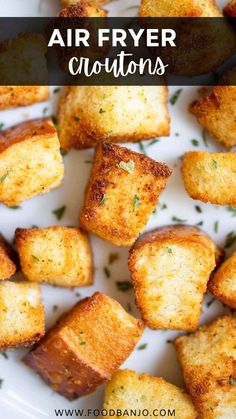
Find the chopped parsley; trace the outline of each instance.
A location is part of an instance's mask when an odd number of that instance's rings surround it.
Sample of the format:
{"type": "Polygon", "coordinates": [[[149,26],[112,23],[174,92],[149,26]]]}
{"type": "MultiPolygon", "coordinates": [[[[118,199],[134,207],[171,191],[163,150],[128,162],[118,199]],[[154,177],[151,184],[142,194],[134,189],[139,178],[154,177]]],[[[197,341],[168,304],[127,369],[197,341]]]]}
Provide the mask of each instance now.
{"type": "Polygon", "coordinates": [[[109,264],[113,264],[115,261],[119,259],[119,254],[117,253],[110,253],[108,257],[108,262],[109,264]]]}
{"type": "Polygon", "coordinates": [[[105,202],[107,198],[107,195],[105,194],[103,194],[103,196],[99,203],[98,202],[98,206],[102,206],[105,202]]]}
{"type": "Polygon", "coordinates": [[[61,149],[60,152],[63,157],[67,155],[68,153],[68,151],[61,149]]]}
{"type": "Polygon", "coordinates": [[[139,142],[139,147],[141,152],[145,155],[147,154],[145,148],[144,144],[141,142],[139,142]]]}
{"type": "Polygon", "coordinates": [[[202,210],[200,206],[196,205],[195,208],[195,209],[198,213],[202,213],[202,210]]]}
{"type": "Polygon", "coordinates": [[[2,385],[4,380],[2,379],[0,379],[0,388],[2,388],[2,385]]]}
{"type": "Polygon", "coordinates": [[[218,233],[219,227],[219,221],[215,221],[214,224],[214,232],[217,233],[218,233]]]}
{"type": "Polygon", "coordinates": [[[183,89],[179,89],[171,96],[170,101],[171,105],[175,105],[175,104],[179,98],[180,95],[183,89]]]}
{"type": "Polygon", "coordinates": [[[236,234],[235,236],[234,232],[229,232],[231,233],[228,233],[225,240],[225,244],[224,247],[227,248],[231,247],[234,243],[236,239],[236,234]]]}
{"type": "Polygon", "coordinates": [[[14,205],[12,206],[9,207],[9,208],[14,210],[22,208],[20,207],[22,206],[14,205]]]}
{"type": "Polygon", "coordinates": [[[192,145],[196,147],[199,146],[199,141],[195,139],[192,139],[191,141],[192,145]]]}
{"type": "Polygon", "coordinates": [[[40,261],[40,259],[36,256],[32,254],[32,258],[36,261],[40,261]]]}
{"type": "Polygon", "coordinates": [[[0,125],[0,130],[2,130],[4,126],[4,123],[1,122],[0,125]]]}
{"type": "Polygon", "coordinates": [[[60,88],[58,87],[54,89],[53,92],[55,94],[59,92],[60,90],[60,88]]]}
{"type": "Polygon", "coordinates": [[[109,269],[105,266],[103,270],[106,277],[109,278],[110,278],[111,274],[109,269]]]}
{"type": "Polygon", "coordinates": [[[216,160],[212,159],[212,165],[216,170],[218,168],[218,164],[216,160]]]}
{"type": "Polygon", "coordinates": [[[236,216],[236,208],[231,206],[228,206],[227,209],[230,213],[231,212],[233,217],[236,216]]]}
{"type": "Polygon", "coordinates": [[[81,294],[78,292],[76,292],[75,295],[77,297],[81,297],[81,294]]]}
{"type": "Polygon", "coordinates": [[[184,223],[188,221],[185,219],[180,219],[179,217],[173,216],[172,219],[173,222],[184,223]]]}
{"type": "Polygon", "coordinates": [[[48,110],[48,107],[46,107],[44,108],[42,113],[44,114],[42,115],[46,115],[46,114],[48,110]]]}
{"type": "Polygon", "coordinates": [[[65,212],[66,208],[65,204],[64,206],[58,208],[52,211],[52,212],[56,217],[59,221],[62,218],[65,212]]]}
{"type": "Polygon", "coordinates": [[[99,113],[102,114],[106,112],[103,108],[100,108],[99,113]]]}
{"type": "Polygon", "coordinates": [[[134,198],[133,199],[133,211],[135,211],[138,207],[140,203],[141,202],[139,197],[135,194],[134,198]]]}
{"type": "Polygon", "coordinates": [[[118,281],[117,280],[116,285],[119,291],[125,292],[133,288],[133,286],[131,282],[129,281],[118,281]]]}
{"type": "Polygon", "coordinates": [[[232,385],[236,385],[236,379],[234,379],[231,375],[229,379],[229,384],[232,385]]]}
{"type": "Polygon", "coordinates": [[[154,139],[150,141],[147,145],[147,147],[149,147],[158,143],[159,141],[159,139],[154,139]]]}
{"type": "Polygon", "coordinates": [[[140,345],[137,347],[137,350],[142,350],[146,349],[148,344],[146,343],[144,343],[140,345]]]}
{"type": "Polygon", "coordinates": [[[3,183],[9,174],[12,170],[13,169],[6,169],[8,170],[4,173],[6,174],[3,174],[0,178],[0,183],[3,183]]]}
{"type": "Polygon", "coordinates": [[[214,296],[213,298],[206,303],[206,305],[208,308],[212,305],[215,300],[214,296]]]}
{"type": "Polygon", "coordinates": [[[167,245],[167,249],[168,253],[173,253],[173,250],[169,247],[167,245]]]}
{"type": "Polygon", "coordinates": [[[6,359],[8,359],[8,356],[6,352],[4,351],[0,351],[0,354],[6,359]]]}
{"type": "Polygon", "coordinates": [[[119,163],[119,167],[130,174],[131,173],[133,173],[135,166],[135,164],[133,160],[131,160],[127,162],[122,161],[119,163]]]}

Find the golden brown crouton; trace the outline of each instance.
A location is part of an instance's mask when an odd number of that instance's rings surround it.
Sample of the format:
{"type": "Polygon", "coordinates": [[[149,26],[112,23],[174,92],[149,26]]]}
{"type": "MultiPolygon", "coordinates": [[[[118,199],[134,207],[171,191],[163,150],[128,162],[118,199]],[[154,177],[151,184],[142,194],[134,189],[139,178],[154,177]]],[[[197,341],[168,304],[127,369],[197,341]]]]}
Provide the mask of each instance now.
{"type": "Polygon", "coordinates": [[[214,86],[212,93],[198,101],[193,102],[190,106],[191,113],[195,115],[199,123],[211,133],[219,142],[223,143],[226,147],[230,148],[236,145],[236,86],[214,86]]]}
{"type": "Polygon", "coordinates": [[[203,1],[195,0],[174,0],[176,1],[168,0],[142,0],[139,15],[143,17],[218,17],[223,16],[216,4],[214,0],[207,0],[203,1]]]}
{"type": "Polygon", "coordinates": [[[39,102],[47,100],[49,96],[49,88],[45,86],[0,86],[0,110],[19,107],[20,106],[25,106],[33,104],[39,102]]]}
{"type": "Polygon", "coordinates": [[[153,329],[175,329],[194,330],[198,325],[201,312],[203,298],[210,275],[215,266],[216,247],[208,235],[197,228],[190,226],[176,225],[162,227],[148,232],[138,239],[130,251],[129,260],[129,267],[135,291],[136,303],[146,324],[153,329]]]}
{"type": "Polygon", "coordinates": [[[45,334],[44,308],[41,299],[41,291],[38,284],[26,282],[18,282],[2,281],[0,284],[0,348],[23,346],[28,346],[41,338],[45,334]]]}
{"type": "Polygon", "coordinates": [[[8,279],[9,278],[16,273],[16,265],[14,259],[14,253],[10,246],[6,241],[2,235],[0,233],[0,280],[8,279]]]}
{"type": "Polygon", "coordinates": [[[229,205],[236,206],[236,153],[211,153],[203,151],[197,152],[192,151],[184,154],[182,165],[182,175],[185,188],[190,197],[205,202],[209,202],[220,205],[229,205]]]}
{"type": "Polygon", "coordinates": [[[107,16],[107,12],[99,7],[98,6],[102,4],[102,1],[97,0],[95,1],[84,0],[78,1],[74,1],[76,0],[71,1],[66,0],[65,2],[61,2],[66,4],[62,7],[66,7],[60,12],[59,17],[103,17],[107,16]]]}
{"type": "Polygon", "coordinates": [[[224,15],[228,17],[236,17],[236,0],[232,0],[225,6],[224,11],[224,15]]]}
{"type": "Polygon", "coordinates": [[[80,0],[61,0],[61,5],[64,9],[65,8],[72,5],[77,4],[85,3],[93,5],[94,7],[99,6],[100,6],[113,0],[89,0],[91,1],[84,0],[86,1],[80,0]]]}
{"type": "Polygon", "coordinates": [[[112,375],[132,352],[143,331],[143,324],[131,316],[113,299],[97,291],[92,297],[84,299],[77,303],[68,314],[62,316],[57,324],[45,337],[24,359],[25,363],[32,367],[57,392],[71,400],[95,391],[97,386],[110,379],[112,375]]]}
{"type": "Polygon", "coordinates": [[[187,388],[199,413],[199,419],[234,419],[236,410],[236,319],[232,316],[223,316],[210,324],[202,326],[198,331],[188,336],[178,337],[175,341],[175,345],[180,363],[183,369],[184,377],[187,388]]]}
{"type": "Polygon", "coordinates": [[[75,287],[91,285],[92,283],[93,266],[91,249],[87,235],[78,228],[68,228],[60,226],[55,226],[46,228],[16,229],[16,243],[19,254],[22,269],[26,277],[31,281],[44,282],[64,287],[75,287]]]}
{"type": "Polygon", "coordinates": [[[235,309],[236,309],[236,252],[234,252],[231,257],[224,262],[213,274],[211,279],[208,284],[208,289],[219,299],[224,303],[235,309]]]}
{"type": "Polygon", "coordinates": [[[21,202],[34,196],[39,194],[43,194],[60,185],[62,179],[64,174],[64,169],[56,130],[50,119],[39,119],[37,120],[27,121],[7,130],[0,132],[0,201],[8,206],[17,205],[21,202]]]}
{"type": "MultiPolygon", "coordinates": [[[[149,413],[149,417],[154,416],[173,416],[177,419],[193,419],[197,418],[197,413],[190,398],[185,391],[165,381],[164,379],[145,374],[137,374],[135,371],[127,370],[119,370],[113,375],[111,380],[106,384],[105,398],[103,408],[105,411],[112,412],[115,410],[115,412],[126,412],[121,416],[125,418],[130,417],[132,410],[137,412],[147,410],[149,413]]],[[[106,417],[116,419],[120,416],[117,414],[106,417]]]]}
{"type": "Polygon", "coordinates": [[[16,38],[4,40],[0,42],[0,75],[1,85],[5,85],[10,88],[13,83],[16,86],[33,85],[37,87],[37,85],[48,85],[48,75],[46,55],[47,51],[47,44],[44,36],[38,33],[32,33],[28,32],[19,34],[16,38]]]}
{"type": "Polygon", "coordinates": [[[80,149],[94,146],[102,141],[111,142],[134,142],[159,136],[165,136],[169,134],[169,117],[167,107],[167,87],[163,86],[74,86],[65,88],[65,92],[61,99],[59,104],[58,123],[60,144],[63,149],[68,149],[72,147],[80,149]]]}
{"type": "Polygon", "coordinates": [[[117,145],[104,143],[97,147],[91,175],[85,194],[85,200],[80,215],[80,223],[87,230],[92,232],[106,240],[119,246],[128,246],[132,244],[145,227],[149,217],[155,208],[160,194],[164,188],[168,179],[171,174],[171,170],[163,163],[156,162],[145,155],[134,152],[126,148],[117,145]]]}

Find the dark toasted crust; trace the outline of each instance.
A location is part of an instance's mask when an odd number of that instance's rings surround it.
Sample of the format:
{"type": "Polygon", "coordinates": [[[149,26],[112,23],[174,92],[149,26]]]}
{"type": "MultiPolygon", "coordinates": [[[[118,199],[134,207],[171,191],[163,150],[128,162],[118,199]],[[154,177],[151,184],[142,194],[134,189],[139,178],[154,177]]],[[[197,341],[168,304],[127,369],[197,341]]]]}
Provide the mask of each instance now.
{"type": "Polygon", "coordinates": [[[22,347],[29,348],[27,347],[31,347],[39,341],[41,340],[44,335],[44,333],[36,333],[31,339],[25,340],[24,336],[23,335],[21,339],[17,338],[17,343],[16,343],[14,338],[10,339],[5,339],[5,342],[1,345],[0,346],[0,350],[9,349],[7,348],[16,349],[22,347]]]}
{"type": "Polygon", "coordinates": [[[1,234],[0,235],[0,280],[8,279],[9,278],[16,273],[17,267],[16,265],[17,261],[16,255],[14,251],[1,234]]]}
{"type": "Polygon", "coordinates": [[[143,330],[143,323],[135,319],[126,313],[116,301],[101,293],[97,292],[92,297],[83,299],[78,303],[67,313],[60,318],[56,325],[52,328],[41,342],[24,358],[24,362],[31,367],[56,391],[70,400],[93,392],[98,385],[110,379],[111,375],[124,361],[132,351],[143,330]]]}
{"type": "Polygon", "coordinates": [[[210,280],[208,283],[208,288],[211,293],[225,304],[235,309],[236,309],[236,293],[235,289],[236,275],[236,251],[231,256],[214,271],[210,280]]]}
{"type": "Polygon", "coordinates": [[[236,17],[236,0],[231,0],[225,7],[223,10],[225,16],[230,17],[236,17]]]}
{"type": "Polygon", "coordinates": [[[33,140],[34,137],[39,136],[51,136],[56,134],[56,130],[51,119],[49,117],[44,119],[37,119],[24,122],[0,132],[0,153],[2,152],[12,145],[22,141],[33,140]]]}
{"type": "Polygon", "coordinates": [[[60,14],[59,12],[59,17],[103,17],[107,16],[107,12],[99,7],[99,6],[90,1],[81,1],[79,2],[71,5],[61,10],[60,14]]]}

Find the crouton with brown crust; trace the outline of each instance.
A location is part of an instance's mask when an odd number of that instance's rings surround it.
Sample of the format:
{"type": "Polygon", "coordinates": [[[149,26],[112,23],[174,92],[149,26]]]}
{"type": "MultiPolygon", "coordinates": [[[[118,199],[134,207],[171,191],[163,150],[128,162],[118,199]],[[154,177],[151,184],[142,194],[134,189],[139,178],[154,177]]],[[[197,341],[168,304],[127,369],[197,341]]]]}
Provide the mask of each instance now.
{"type": "MultiPolygon", "coordinates": [[[[106,384],[105,397],[103,408],[105,411],[112,412],[115,410],[115,412],[128,412],[121,417],[127,418],[130,417],[132,410],[137,412],[147,410],[150,416],[154,415],[159,416],[165,416],[165,412],[169,412],[169,416],[172,416],[171,412],[175,411],[174,417],[177,419],[197,419],[197,413],[190,398],[184,390],[179,388],[174,385],[167,382],[164,379],[146,374],[139,374],[134,371],[126,369],[115,372],[111,380],[106,384]]],[[[111,418],[117,419],[119,415],[108,415],[108,419],[111,418]]]]}
{"type": "Polygon", "coordinates": [[[13,250],[0,233],[0,280],[4,280],[9,278],[15,274],[17,269],[15,262],[15,256],[13,250]]]}
{"type": "Polygon", "coordinates": [[[24,362],[34,369],[56,391],[70,400],[83,396],[92,392],[101,384],[110,379],[113,374],[132,352],[143,331],[143,324],[131,316],[113,299],[97,291],[93,296],[82,300],[74,306],[70,312],[62,316],[58,323],[32,351],[24,357],[24,362]]]}
{"type": "Polygon", "coordinates": [[[150,216],[155,208],[160,194],[165,187],[171,171],[167,165],[157,162],[142,154],[134,152],[126,148],[112,144],[102,143],[96,150],[93,166],[89,182],[86,190],[84,203],[80,215],[80,222],[83,228],[118,246],[130,246],[142,231],[150,216]]]}
{"type": "Polygon", "coordinates": [[[67,1],[62,1],[63,8],[59,15],[59,17],[105,17],[107,16],[107,12],[99,7],[99,5],[102,5],[102,2],[98,0],[92,1],[87,0],[75,1],[65,0],[67,1]]]}
{"type": "Polygon", "coordinates": [[[66,8],[72,5],[84,3],[87,4],[91,4],[91,7],[93,4],[93,7],[100,6],[113,0],[78,0],[61,0],[61,6],[64,8],[66,8]]]}
{"type": "Polygon", "coordinates": [[[205,202],[209,202],[220,205],[229,205],[236,206],[236,154],[232,152],[224,153],[211,153],[203,151],[195,152],[196,151],[191,151],[184,154],[182,162],[182,175],[185,188],[190,197],[205,202]]]}
{"type": "Polygon", "coordinates": [[[178,337],[175,341],[175,345],[180,363],[182,367],[185,381],[188,391],[192,397],[196,408],[199,414],[199,419],[234,419],[236,408],[236,320],[234,316],[224,316],[207,325],[201,327],[192,335],[178,337]]]}
{"type": "Polygon", "coordinates": [[[59,140],[63,149],[69,149],[73,147],[79,149],[93,147],[103,141],[110,142],[136,142],[158,136],[165,136],[169,135],[169,116],[167,108],[167,87],[163,86],[72,86],[66,88],[60,100],[59,106],[58,117],[59,140]]]}
{"type": "Polygon", "coordinates": [[[129,268],[134,288],[136,303],[140,311],[143,320],[151,329],[180,329],[192,331],[197,327],[202,309],[203,298],[210,275],[216,265],[216,246],[207,234],[195,227],[184,225],[171,225],[149,231],[136,241],[129,254],[129,268]]]}
{"type": "MultiPolygon", "coordinates": [[[[217,86],[213,87],[213,91],[208,96],[204,97],[197,101],[193,102],[190,106],[190,111],[197,119],[202,126],[220,142],[228,148],[230,148],[236,145],[236,86],[226,85],[228,86],[217,86]]],[[[230,77],[233,77],[232,72],[230,77]]],[[[234,75],[236,73],[234,69],[234,75]]]]}
{"type": "Polygon", "coordinates": [[[52,189],[59,186],[64,174],[64,170],[57,133],[55,127],[50,119],[40,119],[24,122],[14,127],[0,132],[0,201],[6,205],[10,206],[17,205],[23,201],[39,194],[44,194],[48,192],[52,189]]]}
{"type": "Polygon", "coordinates": [[[92,285],[93,266],[91,249],[87,234],[78,228],[73,228],[58,226],[44,228],[16,229],[16,243],[19,254],[21,267],[25,275],[30,281],[43,282],[64,287],[76,287],[92,285]]]}
{"type": "Polygon", "coordinates": [[[44,101],[48,99],[49,95],[49,88],[46,86],[0,86],[0,110],[3,110],[23,106],[27,106],[35,103],[44,101]]]}
{"type": "Polygon", "coordinates": [[[225,304],[235,309],[236,309],[236,252],[234,252],[231,257],[227,259],[224,263],[222,263],[219,267],[213,274],[208,284],[208,288],[211,293],[225,304]]]}
{"type": "Polygon", "coordinates": [[[0,348],[16,347],[21,346],[28,346],[33,344],[43,336],[45,332],[44,308],[41,299],[41,291],[38,284],[26,282],[20,282],[0,281],[0,348]]]}
{"type": "Polygon", "coordinates": [[[236,0],[230,0],[228,4],[224,7],[224,15],[228,17],[236,17],[236,0]]]}
{"type": "Polygon", "coordinates": [[[171,0],[142,0],[139,12],[140,17],[218,17],[223,16],[216,4],[214,0],[198,1],[200,0],[175,0],[174,2],[171,0]]]}

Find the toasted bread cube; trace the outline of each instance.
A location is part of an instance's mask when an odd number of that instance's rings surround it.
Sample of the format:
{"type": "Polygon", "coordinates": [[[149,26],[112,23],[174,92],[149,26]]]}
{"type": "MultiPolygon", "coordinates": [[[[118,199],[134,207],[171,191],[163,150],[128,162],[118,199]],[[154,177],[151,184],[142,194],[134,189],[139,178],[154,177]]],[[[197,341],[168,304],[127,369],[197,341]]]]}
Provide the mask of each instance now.
{"type": "Polygon", "coordinates": [[[49,88],[45,86],[0,86],[0,110],[4,110],[6,109],[29,105],[47,100],[49,96],[49,88]]]}
{"type": "Polygon", "coordinates": [[[138,239],[130,251],[129,260],[129,267],[135,291],[136,303],[141,312],[142,318],[149,327],[155,329],[176,329],[193,330],[198,326],[202,306],[203,298],[210,275],[216,265],[216,247],[208,235],[195,227],[179,225],[158,228],[148,232],[138,239]]]}
{"type": "Polygon", "coordinates": [[[225,304],[235,309],[236,309],[236,252],[234,252],[231,257],[227,259],[224,263],[222,263],[219,267],[213,274],[210,281],[209,280],[208,287],[209,291],[225,304]]]}
{"type": "Polygon", "coordinates": [[[212,93],[198,101],[193,102],[190,106],[190,112],[195,115],[199,123],[205,128],[220,142],[228,148],[230,148],[236,145],[236,86],[214,86],[212,93]]]}
{"type": "Polygon", "coordinates": [[[72,0],[66,0],[64,1],[62,0],[62,6],[65,8],[60,12],[59,17],[104,17],[108,14],[107,13],[106,11],[99,7],[104,2],[97,0],[84,0],[78,1],[72,0]]]}
{"type": "Polygon", "coordinates": [[[25,86],[30,85],[37,86],[41,85],[46,86],[48,83],[48,75],[46,55],[47,51],[47,44],[43,34],[26,32],[27,33],[20,33],[16,38],[4,40],[0,42],[0,76],[1,84],[11,88],[11,85],[17,86],[25,86]]]}
{"type": "Polygon", "coordinates": [[[209,324],[203,326],[192,335],[178,337],[175,341],[175,345],[178,357],[182,367],[187,388],[199,413],[199,419],[234,419],[236,408],[236,372],[235,368],[236,362],[236,318],[232,316],[224,316],[209,324]]]}
{"type": "Polygon", "coordinates": [[[220,205],[229,205],[236,206],[236,153],[229,152],[227,153],[211,153],[203,151],[196,152],[192,151],[184,154],[182,165],[182,175],[185,188],[190,197],[205,202],[209,202],[220,205]]]}
{"type": "Polygon", "coordinates": [[[17,268],[15,262],[15,257],[13,250],[0,233],[0,280],[4,280],[9,278],[16,273],[17,268]]]}
{"type": "Polygon", "coordinates": [[[141,0],[141,5],[139,13],[140,17],[218,17],[223,16],[216,4],[214,0],[207,0],[199,2],[199,0],[175,0],[174,2],[171,0],[141,0]]]}
{"type": "MultiPolygon", "coordinates": [[[[171,412],[175,411],[174,417],[177,419],[197,419],[197,413],[190,398],[185,391],[165,381],[164,379],[145,374],[138,374],[134,371],[125,369],[116,371],[106,386],[105,397],[103,408],[104,409],[111,412],[127,411],[128,412],[121,417],[127,418],[131,415],[128,414],[133,410],[137,412],[147,410],[151,416],[153,411],[157,414],[159,411],[160,416],[164,416],[164,412],[169,412],[168,416],[172,416],[171,412]]],[[[118,419],[119,414],[110,416],[108,413],[108,418],[118,419]]]]}
{"type": "Polygon", "coordinates": [[[224,7],[224,15],[228,17],[236,17],[236,0],[230,0],[228,4],[224,7]]]}
{"type": "Polygon", "coordinates": [[[82,231],[78,228],[70,228],[59,226],[44,228],[16,229],[16,243],[19,254],[21,267],[25,275],[30,281],[43,282],[64,287],[75,287],[91,285],[92,281],[93,267],[91,250],[87,234],[82,231]]]}
{"type": "Polygon", "coordinates": [[[68,7],[75,4],[88,4],[92,6],[93,5],[94,7],[99,6],[100,6],[113,0],[92,0],[88,1],[78,0],[61,0],[61,6],[64,8],[68,7]]]}
{"type": "Polygon", "coordinates": [[[56,130],[50,119],[39,119],[37,120],[27,121],[7,130],[0,132],[0,201],[8,206],[17,205],[23,201],[39,194],[43,194],[60,185],[62,179],[64,174],[64,169],[56,130]]]}
{"type": "Polygon", "coordinates": [[[150,216],[155,208],[160,194],[164,188],[168,179],[171,174],[171,170],[163,163],[156,162],[148,157],[117,145],[104,143],[97,147],[91,175],[85,194],[85,200],[80,215],[80,223],[85,229],[118,246],[128,246],[132,244],[144,228],[150,216]]]}
{"type": "Polygon", "coordinates": [[[21,346],[28,346],[36,342],[44,335],[45,331],[44,308],[41,299],[41,291],[39,285],[35,283],[23,282],[0,281],[0,348],[16,347],[21,346]]]}
{"type": "Polygon", "coordinates": [[[58,119],[59,137],[62,149],[68,149],[72,147],[80,149],[94,146],[103,141],[110,142],[134,142],[159,136],[165,136],[169,134],[169,117],[167,107],[167,87],[163,86],[74,86],[65,88],[65,92],[62,96],[59,105],[58,119]]]}
{"type": "Polygon", "coordinates": [[[77,303],[68,314],[62,316],[57,324],[45,337],[24,359],[25,363],[32,367],[54,390],[71,400],[95,391],[97,386],[110,379],[113,374],[132,352],[143,331],[143,324],[131,316],[113,299],[97,291],[92,297],[84,299],[77,303]]]}

